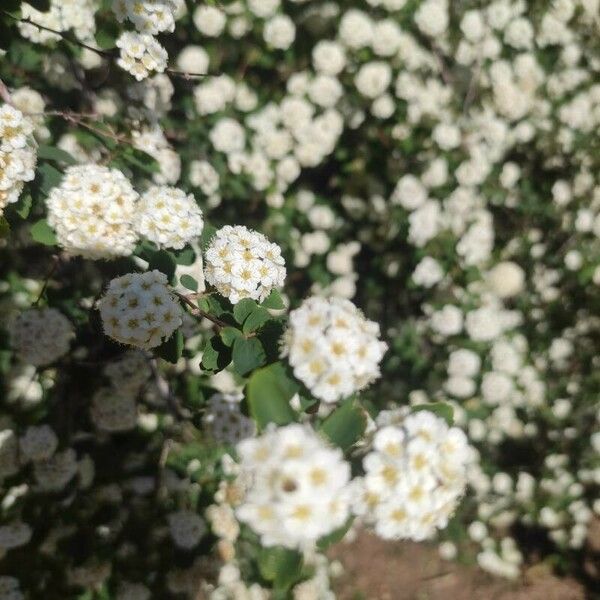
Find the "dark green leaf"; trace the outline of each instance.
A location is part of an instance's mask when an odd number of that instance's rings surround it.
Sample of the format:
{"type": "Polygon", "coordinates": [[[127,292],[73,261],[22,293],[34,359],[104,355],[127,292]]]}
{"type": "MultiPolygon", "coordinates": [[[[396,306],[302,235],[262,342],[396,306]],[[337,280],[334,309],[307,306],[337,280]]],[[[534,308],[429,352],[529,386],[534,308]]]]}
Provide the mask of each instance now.
{"type": "Polygon", "coordinates": [[[215,234],[217,230],[214,226],[205,221],[204,226],[202,232],[200,236],[200,244],[201,248],[205,250],[210,243],[215,234]]]}
{"type": "Polygon", "coordinates": [[[177,363],[182,354],[184,345],[184,339],[180,329],[178,329],[173,335],[155,350],[156,355],[165,360],[173,364],[177,363]]]}
{"type": "Polygon", "coordinates": [[[155,252],[154,252],[150,258],[149,263],[148,270],[158,270],[165,274],[170,282],[173,280],[176,268],[176,262],[173,254],[165,250],[160,250],[155,252]]]}
{"type": "Polygon", "coordinates": [[[411,407],[411,412],[428,411],[433,413],[437,416],[444,419],[449,426],[452,426],[454,421],[453,413],[453,409],[450,404],[443,402],[438,402],[434,403],[427,403],[416,405],[411,407]]]}
{"type": "Polygon", "coordinates": [[[46,245],[52,246],[57,244],[57,239],[54,230],[50,227],[45,219],[41,219],[30,227],[30,234],[34,241],[46,245]]]}
{"type": "Polygon", "coordinates": [[[273,582],[275,588],[284,590],[290,588],[300,577],[303,562],[302,555],[297,551],[277,546],[262,549],[259,555],[258,562],[260,572],[262,577],[267,580],[273,582]]]}
{"type": "Polygon", "coordinates": [[[38,158],[50,160],[58,162],[62,162],[69,165],[73,165],[77,164],[77,160],[73,156],[67,152],[57,147],[50,146],[46,145],[39,145],[37,151],[38,158]]]}
{"type": "Polygon", "coordinates": [[[36,9],[42,12],[45,12],[49,11],[50,7],[50,0],[26,0],[26,3],[29,4],[36,9]]]}
{"type": "Polygon", "coordinates": [[[248,298],[244,298],[237,303],[234,307],[233,311],[235,319],[239,324],[243,324],[246,318],[257,308],[257,303],[253,300],[248,298]]]}
{"type": "Polygon", "coordinates": [[[239,336],[234,342],[232,356],[234,369],[239,375],[243,376],[265,363],[266,356],[263,348],[260,342],[256,337],[248,339],[239,336]]]}
{"type": "Polygon", "coordinates": [[[204,369],[211,371],[218,371],[223,369],[231,362],[231,350],[226,346],[225,346],[220,337],[215,335],[207,342],[203,350],[202,365],[204,369]]]}
{"type": "Polygon", "coordinates": [[[266,308],[280,310],[285,308],[285,305],[281,296],[280,292],[277,290],[272,290],[270,294],[261,304],[262,306],[266,308]]]}
{"type": "Polygon", "coordinates": [[[231,347],[236,339],[242,336],[242,333],[237,329],[233,327],[225,327],[220,331],[220,335],[223,342],[226,346],[231,347]]]}
{"type": "Polygon", "coordinates": [[[263,324],[271,319],[270,313],[265,309],[259,306],[253,311],[251,313],[244,322],[243,327],[243,332],[246,334],[253,332],[261,327],[263,324]]]}
{"type": "Polygon", "coordinates": [[[321,425],[320,430],[332,443],[345,451],[358,441],[364,432],[367,424],[366,414],[363,408],[354,400],[349,400],[329,415],[321,425]]]}
{"type": "Polygon", "coordinates": [[[296,421],[296,414],[290,405],[290,400],[298,389],[297,384],[288,377],[282,363],[278,362],[253,372],[247,384],[247,395],[249,411],[259,428],[264,428],[267,424],[272,422],[276,424],[283,425],[296,421]]]}
{"type": "Polygon", "coordinates": [[[188,274],[183,274],[179,279],[181,285],[192,291],[197,292],[198,288],[198,284],[197,280],[188,274]]]}
{"type": "Polygon", "coordinates": [[[196,255],[193,249],[189,247],[182,250],[174,252],[176,259],[177,265],[189,266],[193,264],[196,259],[196,255]]]}
{"type": "Polygon", "coordinates": [[[10,226],[8,222],[4,216],[0,216],[0,238],[7,238],[10,233],[10,226]]]}
{"type": "Polygon", "coordinates": [[[349,530],[353,522],[354,517],[350,517],[346,523],[342,526],[331,533],[327,535],[322,537],[318,540],[317,545],[320,551],[324,552],[331,546],[341,541],[349,530]]]}
{"type": "Polygon", "coordinates": [[[63,176],[61,172],[51,165],[47,163],[43,163],[38,169],[38,171],[41,177],[41,188],[43,192],[47,194],[53,188],[59,185],[61,181],[63,176]]]}
{"type": "Polygon", "coordinates": [[[32,198],[30,194],[24,194],[21,198],[16,209],[16,213],[22,218],[25,219],[29,216],[33,202],[32,198]]]}
{"type": "Polygon", "coordinates": [[[145,152],[131,147],[128,147],[122,155],[122,158],[126,161],[149,174],[154,174],[160,171],[160,165],[154,158],[145,152]]]}

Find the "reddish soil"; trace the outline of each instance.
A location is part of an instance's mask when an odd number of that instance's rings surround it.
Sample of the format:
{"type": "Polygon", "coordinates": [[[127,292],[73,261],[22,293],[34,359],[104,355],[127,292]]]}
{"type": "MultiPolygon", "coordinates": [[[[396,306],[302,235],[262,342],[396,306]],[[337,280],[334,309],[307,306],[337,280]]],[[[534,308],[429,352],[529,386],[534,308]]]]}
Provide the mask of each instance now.
{"type": "Polygon", "coordinates": [[[331,553],[331,557],[339,559],[344,566],[345,572],[336,583],[336,595],[339,600],[586,600],[585,592],[579,583],[571,579],[560,579],[552,575],[544,565],[537,565],[527,570],[519,581],[512,582],[492,577],[475,566],[466,566],[442,560],[438,555],[436,546],[422,544],[385,542],[365,532],[360,532],[354,542],[338,544],[331,553]]]}

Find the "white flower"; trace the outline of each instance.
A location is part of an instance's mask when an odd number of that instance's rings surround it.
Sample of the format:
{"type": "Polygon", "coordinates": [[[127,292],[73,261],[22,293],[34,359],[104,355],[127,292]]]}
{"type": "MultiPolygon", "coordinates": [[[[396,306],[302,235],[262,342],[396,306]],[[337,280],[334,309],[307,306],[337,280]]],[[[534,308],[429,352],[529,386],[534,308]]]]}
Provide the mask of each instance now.
{"type": "Polygon", "coordinates": [[[350,9],[345,13],[341,19],[339,27],[339,35],[342,42],[348,47],[352,49],[358,49],[370,45],[373,38],[373,24],[369,16],[360,10],[350,9]]]}
{"type": "Polygon", "coordinates": [[[143,194],[138,205],[135,227],[138,234],[155,243],[160,247],[180,249],[198,237],[202,232],[204,224],[202,213],[193,195],[176,188],[162,186],[162,187],[153,186],[143,194]]]}
{"type": "Polygon", "coordinates": [[[384,342],[379,341],[379,325],[366,319],[353,303],[348,300],[337,298],[325,299],[317,297],[311,297],[303,302],[301,306],[290,313],[289,326],[284,338],[283,353],[287,357],[296,377],[308,387],[314,396],[326,402],[335,402],[351,394],[364,388],[380,376],[379,364],[387,347],[384,342]]]}
{"type": "Polygon", "coordinates": [[[245,133],[243,127],[235,120],[231,118],[223,118],[218,121],[209,134],[209,138],[215,149],[228,154],[242,151],[245,146],[245,133]]]}
{"type": "Polygon", "coordinates": [[[463,325],[463,316],[462,311],[457,307],[449,304],[444,306],[439,310],[433,313],[430,318],[430,325],[433,330],[446,337],[456,335],[462,331],[463,325]]]}
{"type": "Polygon", "coordinates": [[[412,275],[412,280],[418,285],[429,288],[440,282],[444,276],[444,272],[440,264],[433,257],[426,256],[418,263],[412,275]]]}
{"type": "Polygon", "coordinates": [[[510,298],[519,294],[523,289],[525,281],[525,275],[523,269],[515,263],[510,261],[505,261],[497,264],[486,274],[486,282],[493,292],[500,298],[510,298]]]}
{"type": "Polygon", "coordinates": [[[296,32],[295,26],[292,20],[286,15],[279,14],[273,17],[265,23],[263,34],[265,41],[271,46],[276,49],[283,50],[289,48],[294,41],[296,32]]]}
{"type": "Polygon", "coordinates": [[[388,63],[381,61],[372,61],[362,66],[355,77],[354,82],[359,92],[364,96],[368,98],[374,99],[380,96],[387,89],[391,82],[392,72],[388,63]]]}
{"type": "Polygon", "coordinates": [[[223,31],[226,24],[226,16],[224,12],[215,6],[202,5],[197,7],[193,15],[193,22],[197,29],[204,35],[208,37],[218,37],[223,31]]]}
{"type": "Polygon", "coordinates": [[[46,308],[38,309],[32,308],[19,314],[12,324],[10,329],[12,346],[23,361],[36,366],[43,366],[54,362],[67,353],[74,335],[74,329],[72,324],[64,315],[54,308],[46,308]]]}
{"type": "Polygon", "coordinates": [[[25,523],[16,521],[5,525],[0,526],[0,551],[4,551],[23,546],[30,541],[32,534],[31,527],[25,523]]]}
{"type": "Polygon", "coordinates": [[[246,523],[259,535],[264,546],[282,545],[289,548],[312,549],[316,541],[342,525],[349,516],[349,502],[347,487],[350,477],[350,468],[339,449],[329,447],[310,427],[294,424],[283,427],[268,429],[261,437],[244,440],[237,445],[237,452],[240,458],[240,479],[249,483],[242,501],[235,511],[238,519],[246,523]]]}
{"type": "Polygon", "coordinates": [[[169,514],[167,517],[171,536],[176,545],[184,549],[189,550],[195,547],[206,533],[207,529],[205,522],[199,515],[190,511],[183,510],[169,514]]]}
{"type": "Polygon", "coordinates": [[[216,287],[219,292],[234,304],[245,298],[262,301],[275,289],[282,287],[285,279],[286,271],[280,247],[270,242],[264,235],[241,226],[225,226],[217,231],[206,252],[205,278],[208,283],[216,287]]]}
{"type": "Polygon", "coordinates": [[[256,431],[256,427],[253,420],[245,416],[241,411],[240,403],[242,396],[238,394],[215,394],[209,399],[203,419],[203,423],[205,428],[209,434],[216,442],[225,444],[234,445],[246,438],[254,436],[256,431]]]}
{"type": "Polygon", "coordinates": [[[16,202],[19,198],[25,182],[34,180],[37,155],[33,138],[33,123],[29,120],[17,109],[9,105],[5,104],[0,107],[0,218],[6,205],[16,202]]]}
{"type": "Polygon", "coordinates": [[[205,49],[200,46],[194,45],[188,45],[178,54],[176,61],[177,68],[182,71],[186,72],[203,74],[208,72],[210,59],[208,54],[205,49]]]}
{"type": "Polygon", "coordinates": [[[154,35],[166,31],[170,32],[174,31],[176,14],[181,0],[113,0],[113,9],[119,21],[122,22],[127,19],[133,23],[136,29],[140,32],[154,35]]]}
{"type": "Polygon", "coordinates": [[[138,239],[133,226],[138,196],[131,185],[120,171],[102,166],[89,164],[80,166],[72,166],[67,168],[61,184],[51,190],[46,202],[48,210],[48,222],[55,229],[58,241],[69,253],[94,259],[126,256],[132,253],[138,239]]]}
{"type": "Polygon", "coordinates": [[[116,43],[117,47],[120,48],[120,55],[117,63],[121,68],[130,73],[139,81],[146,78],[153,72],[163,73],[167,67],[168,56],[166,51],[156,39],[151,34],[126,31],[121,34],[116,43]]]}
{"type": "Polygon", "coordinates": [[[214,167],[207,161],[203,160],[196,160],[191,162],[190,166],[189,179],[191,184],[196,187],[199,187],[205,195],[209,196],[218,192],[220,185],[220,178],[218,173],[214,167]]]}
{"type": "Polygon", "coordinates": [[[448,4],[448,0],[426,0],[419,5],[415,15],[415,22],[420,30],[425,34],[433,38],[440,36],[446,32],[449,23],[448,4]]]}
{"type": "Polygon", "coordinates": [[[398,181],[390,198],[392,204],[398,204],[411,211],[421,207],[427,200],[427,191],[425,187],[417,177],[409,174],[404,176],[398,181]]]}
{"type": "Polygon", "coordinates": [[[48,460],[54,453],[58,446],[58,437],[52,428],[46,424],[35,426],[29,426],[19,440],[19,445],[23,458],[27,461],[37,461],[48,460]]]}
{"type": "Polygon", "coordinates": [[[314,47],[312,51],[312,59],[315,70],[326,75],[334,76],[340,73],[344,68],[346,64],[346,57],[344,49],[339,43],[332,41],[324,40],[320,40],[314,47]]]}
{"type": "Polygon", "coordinates": [[[159,125],[155,124],[152,128],[145,128],[140,131],[133,131],[133,141],[135,147],[145,152],[154,158],[160,166],[160,171],[153,173],[152,179],[157,185],[174,184],[178,181],[181,171],[181,159],[178,153],[173,150],[159,125]]]}
{"type": "Polygon", "coordinates": [[[161,272],[155,270],[144,273],[131,273],[112,280],[103,297],[97,302],[106,335],[121,343],[148,349],[158,346],[171,336],[182,323],[183,310],[167,286],[167,277],[161,272]]]}
{"type": "Polygon", "coordinates": [[[377,534],[385,539],[410,539],[418,541],[432,537],[436,530],[446,526],[466,486],[466,468],[471,456],[471,451],[464,433],[456,428],[447,426],[444,420],[427,411],[419,411],[406,417],[397,424],[380,426],[373,439],[373,449],[363,460],[365,475],[362,480],[358,480],[356,492],[353,496],[355,513],[362,516],[368,524],[372,524],[377,534]]]}
{"type": "Polygon", "coordinates": [[[92,405],[90,411],[91,419],[94,424],[99,430],[107,432],[121,432],[130,430],[136,427],[137,419],[137,409],[135,400],[133,396],[123,391],[113,388],[101,388],[96,391],[92,400],[92,405]]]}

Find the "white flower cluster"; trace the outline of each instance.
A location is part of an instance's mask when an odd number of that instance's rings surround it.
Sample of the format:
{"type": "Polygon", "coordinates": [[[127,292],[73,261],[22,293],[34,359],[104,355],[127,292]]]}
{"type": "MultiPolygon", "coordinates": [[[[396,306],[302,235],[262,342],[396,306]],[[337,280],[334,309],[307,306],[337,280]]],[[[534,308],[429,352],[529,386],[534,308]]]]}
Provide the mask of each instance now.
{"type": "Polygon", "coordinates": [[[349,300],[337,298],[326,299],[318,297],[311,297],[304,301],[301,306],[290,313],[289,324],[284,340],[283,353],[287,357],[296,377],[306,385],[314,396],[326,402],[335,402],[364,388],[380,376],[379,365],[388,345],[378,339],[380,333],[378,324],[365,318],[361,311],[349,300]]]}
{"type": "Polygon", "coordinates": [[[60,32],[65,32],[72,29],[79,41],[95,43],[94,36],[96,30],[95,15],[98,5],[96,0],[51,0],[49,10],[45,12],[39,11],[29,4],[25,3],[21,8],[21,19],[17,25],[22,36],[36,43],[45,44],[61,40],[61,35],[47,30],[48,29],[60,32]],[[40,29],[34,25],[39,24],[47,29],[40,29]],[[25,22],[31,20],[33,23],[25,22]]]}
{"type": "Polygon", "coordinates": [[[72,324],[61,312],[53,308],[32,308],[19,314],[12,324],[10,329],[12,346],[23,361],[36,366],[42,366],[50,364],[66,354],[69,350],[71,342],[74,336],[74,329],[72,324]]]}
{"type": "Polygon", "coordinates": [[[138,195],[123,174],[118,170],[99,165],[89,164],[68,167],[60,185],[52,189],[46,201],[48,212],[48,223],[55,229],[59,244],[72,254],[94,259],[109,258],[128,255],[132,253],[137,241],[137,236],[133,226],[138,199],[138,195]]]}
{"type": "Polygon", "coordinates": [[[0,554],[1,552],[20,547],[27,544],[30,540],[32,536],[32,531],[29,525],[25,523],[16,521],[2,526],[0,526],[0,554]]]}
{"type": "Polygon", "coordinates": [[[182,510],[177,512],[171,513],[167,516],[168,523],[171,536],[177,546],[184,549],[189,550],[195,547],[206,533],[207,529],[205,522],[200,516],[190,511],[182,510]]]}
{"type": "Polygon", "coordinates": [[[138,350],[128,350],[116,360],[109,363],[103,369],[104,374],[108,379],[112,387],[117,390],[121,390],[132,396],[136,396],[147,382],[151,374],[151,370],[147,358],[144,353],[138,350]]]}
{"type": "Polygon", "coordinates": [[[260,535],[262,544],[266,546],[281,545],[291,548],[312,548],[318,539],[344,524],[349,514],[348,484],[350,477],[350,468],[339,449],[330,448],[311,428],[295,424],[269,430],[259,437],[243,440],[237,447],[240,463],[240,479],[249,483],[243,500],[236,510],[236,516],[260,535]]]}
{"type": "Polygon", "coordinates": [[[168,56],[166,51],[156,39],[151,34],[126,31],[121,34],[116,43],[117,47],[120,48],[120,56],[117,63],[121,68],[130,73],[139,81],[147,78],[150,74],[155,72],[160,73],[164,72],[167,67],[168,56]]]}
{"type": "Polygon", "coordinates": [[[172,335],[182,323],[183,310],[167,286],[167,277],[161,272],[155,270],[143,273],[131,273],[112,280],[103,297],[97,302],[106,335],[121,343],[147,349],[158,346],[172,335]]]}
{"type": "Polygon", "coordinates": [[[137,423],[137,409],[134,397],[126,392],[113,388],[99,388],[94,395],[90,411],[91,420],[100,431],[111,433],[128,431],[135,428],[137,423]]]}
{"type": "Polygon", "coordinates": [[[407,416],[401,423],[386,425],[378,429],[373,440],[373,449],[363,460],[365,475],[353,482],[357,492],[353,506],[354,511],[375,527],[376,533],[385,539],[410,539],[418,541],[431,537],[437,529],[444,528],[455,509],[467,483],[466,468],[472,454],[465,435],[459,428],[448,427],[444,420],[427,411],[420,411],[407,416]]]}
{"type": "Polygon", "coordinates": [[[21,111],[7,104],[3,104],[0,108],[0,217],[7,205],[17,201],[22,191],[25,182],[32,181],[35,175],[34,171],[37,159],[37,154],[32,136],[33,130],[33,123],[23,115],[21,111]]]}
{"type": "Polygon", "coordinates": [[[203,419],[203,423],[205,428],[211,437],[218,443],[231,445],[235,445],[242,440],[254,436],[256,432],[256,427],[254,421],[250,418],[244,415],[241,411],[240,403],[242,396],[238,394],[215,394],[209,399],[203,419]]]}
{"type": "Polygon", "coordinates": [[[0,597],[4,600],[24,600],[25,597],[20,588],[19,580],[14,577],[10,576],[2,575],[0,578],[0,597]]]}
{"type": "Polygon", "coordinates": [[[135,226],[139,234],[161,247],[177,249],[181,249],[187,244],[198,237],[202,232],[204,224],[202,213],[193,195],[188,194],[177,188],[162,186],[152,186],[142,195],[137,208],[137,217],[135,226]]]}
{"type": "Polygon", "coordinates": [[[242,226],[225,226],[217,231],[206,252],[205,276],[207,281],[234,304],[247,297],[262,302],[273,289],[278,289],[283,285],[286,273],[285,263],[279,246],[271,242],[262,234],[242,226]]]}
{"type": "Polygon", "coordinates": [[[134,131],[132,135],[134,146],[150,155],[159,163],[160,171],[153,173],[153,181],[158,185],[171,185],[176,183],[179,179],[181,172],[181,159],[178,153],[171,147],[160,126],[156,124],[151,128],[145,128],[139,131],[134,131]]]}
{"type": "Polygon", "coordinates": [[[175,22],[177,15],[183,4],[183,0],[113,0],[113,10],[119,22],[123,22],[127,20],[131,21],[139,32],[155,35],[161,32],[173,32],[175,27],[175,22]]]}

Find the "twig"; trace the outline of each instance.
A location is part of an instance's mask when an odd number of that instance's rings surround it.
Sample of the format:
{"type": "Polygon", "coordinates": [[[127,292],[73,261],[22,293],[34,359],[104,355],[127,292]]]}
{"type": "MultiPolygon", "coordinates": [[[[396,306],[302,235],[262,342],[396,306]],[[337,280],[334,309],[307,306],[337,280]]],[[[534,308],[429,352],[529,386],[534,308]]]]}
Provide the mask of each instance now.
{"type": "Polygon", "coordinates": [[[42,288],[38,296],[34,302],[32,306],[37,306],[41,300],[44,294],[48,287],[49,281],[56,271],[60,262],[60,258],[57,254],[52,257],[53,262],[51,267],[48,273],[45,278],[42,288]]]}
{"type": "Polygon", "coordinates": [[[203,311],[196,305],[186,296],[178,292],[175,292],[178,298],[184,302],[190,309],[191,314],[195,316],[205,318],[221,328],[227,327],[230,325],[225,322],[203,311]]]}

